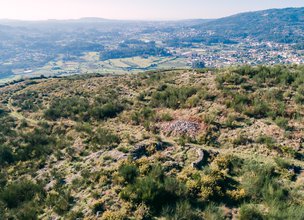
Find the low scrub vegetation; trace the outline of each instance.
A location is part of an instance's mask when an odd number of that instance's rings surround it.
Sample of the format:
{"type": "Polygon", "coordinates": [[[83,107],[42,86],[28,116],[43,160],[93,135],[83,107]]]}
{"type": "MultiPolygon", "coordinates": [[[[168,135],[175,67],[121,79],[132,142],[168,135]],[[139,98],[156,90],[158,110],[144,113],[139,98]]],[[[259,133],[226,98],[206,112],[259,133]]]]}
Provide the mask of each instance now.
{"type": "Polygon", "coordinates": [[[198,219],[286,219],[299,220],[304,219],[303,171],[304,167],[303,123],[303,82],[303,66],[288,66],[247,66],[194,71],[182,70],[158,70],[145,73],[114,76],[97,74],[47,79],[26,80],[0,89],[0,152],[0,219],[113,219],[117,220],[146,219],[198,219]]]}

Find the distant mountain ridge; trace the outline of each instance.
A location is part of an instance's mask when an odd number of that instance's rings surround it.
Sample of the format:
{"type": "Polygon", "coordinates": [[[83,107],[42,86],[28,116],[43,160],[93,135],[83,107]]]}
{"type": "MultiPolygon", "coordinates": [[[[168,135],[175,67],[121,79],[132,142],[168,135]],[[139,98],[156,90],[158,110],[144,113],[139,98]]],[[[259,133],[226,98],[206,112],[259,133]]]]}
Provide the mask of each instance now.
{"type": "Polygon", "coordinates": [[[300,42],[304,42],[304,7],[300,8],[271,9],[267,10],[252,12],[242,13],[231,16],[218,19],[205,23],[205,24],[193,26],[193,28],[198,29],[204,31],[214,31],[216,35],[220,35],[234,37],[250,37],[254,38],[258,40],[264,40],[280,42],[285,43],[300,42]]]}
{"type": "MultiPolygon", "coordinates": [[[[290,53],[296,53],[297,57],[287,62],[302,62],[302,50],[304,50],[304,7],[298,8],[273,9],[254,12],[248,12],[217,19],[194,19],[170,21],[113,20],[101,18],[87,18],[63,20],[24,21],[0,19],[0,75],[10,76],[23,74],[23,70],[46,67],[49,62],[59,60],[63,61],[88,62],[89,58],[83,56],[89,52],[95,52],[99,55],[94,58],[101,60],[115,58],[123,58],[141,56],[148,56],[177,55],[183,57],[185,53],[181,50],[190,51],[195,48],[202,48],[217,45],[220,51],[223,45],[230,45],[235,51],[240,52],[239,43],[254,48],[258,47],[262,50],[267,46],[266,42],[286,43],[290,53]],[[133,43],[128,44],[124,42],[132,39],[133,43]],[[255,43],[261,41],[261,46],[255,43]]],[[[280,52],[280,45],[270,44],[272,49],[280,52]]],[[[261,63],[266,59],[261,57],[261,63]]],[[[130,69],[136,69],[133,64],[130,69]]],[[[68,71],[60,70],[63,74],[68,71]]],[[[213,61],[217,58],[209,58],[213,61]]],[[[279,55],[276,61],[280,60],[279,55]]],[[[239,60],[234,58],[231,60],[239,60]]]]}
{"type": "Polygon", "coordinates": [[[93,17],[87,17],[78,19],[58,20],[30,21],[25,21],[4,19],[0,20],[0,25],[5,25],[15,27],[25,26],[54,25],[58,28],[62,24],[66,25],[73,24],[81,25],[86,24],[99,25],[115,24],[120,25],[125,23],[134,24],[140,23],[145,24],[149,23],[162,24],[163,32],[173,24],[179,24],[176,28],[175,33],[179,32],[181,26],[200,31],[201,33],[212,32],[214,37],[225,37],[225,39],[244,38],[249,37],[257,40],[278,42],[283,43],[300,43],[304,42],[304,7],[296,8],[272,9],[259,11],[241,13],[230,16],[217,19],[194,19],[171,21],[151,21],[129,20],[118,20],[93,17]]]}

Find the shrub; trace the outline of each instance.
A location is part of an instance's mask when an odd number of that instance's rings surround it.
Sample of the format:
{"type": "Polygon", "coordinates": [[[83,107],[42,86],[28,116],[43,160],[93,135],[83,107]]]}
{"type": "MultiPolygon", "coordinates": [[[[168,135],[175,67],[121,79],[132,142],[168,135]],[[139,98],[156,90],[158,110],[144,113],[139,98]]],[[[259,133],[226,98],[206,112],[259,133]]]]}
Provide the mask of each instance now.
{"type": "Polygon", "coordinates": [[[197,212],[190,204],[188,201],[184,201],[180,202],[177,202],[175,205],[171,206],[167,206],[163,208],[161,216],[165,217],[165,219],[170,220],[194,220],[201,220],[203,219],[197,212]]]}
{"type": "Polygon", "coordinates": [[[234,94],[230,94],[232,95],[232,99],[226,102],[227,106],[227,107],[232,108],[239,112],[241,112],[245,111],[246,107],[246,106],[250,105],[252,101],[251,101],[250,97],[246,94],[240,93],[236,93],[234,94]]]}
{"type": "Polygon", "coordinates": [[[94,214],[98,213],[99,212],[104,212],[105,210],[105,206],[103,201],[96,201],[93,205],[92,210],[94,214]]]}
{"type": "Polygon", "coordinates": [[[78,119],[82,118],[81,115],[88,111],[89,107],[89,103],[87,99],[79,97],[70,97],[72,98],[58,99],[54,100],[51,104],[49,108],[46,110],[44,114],[46,118],[51,120],[55,120],[59,118],[67,118],[71,117],[73,119],[78,119]]]}
{"type": "Polygon", "coordinates": [[[147,108],[144,108],[139,111],[134,112],[131,116],[131,121],[132,119],[133,123],[137,125],[155,121],[156,114],[154,110],[150,108],[146,107],[147,108]]]}
{"type": "Polygon", "coordinates": [[[42,192],[42,188],[38,185],[30,181],[22,181],[18,183],[15,182],[8,185],[4,188],[0,194],[0,200],[4,202],[6,204],[8,208],[15,208],[19,206],[23,203],[27,201],[31,201],[35,196],[35,195],[43,193],[42,192]]]}
{"type": "Polygon", "coordinates": [[[96,132],[94,136],[93,136],[91,141],[94,145],[98,145],[99,146],[104,147],[115,144],[119,144],[120,142],[120,138],[116,135],[114,134],[110,131],[103,128],[98,128],[96,132]]]}
{"type": "Polygon", "coordinates": [[[73,204],[73,198],[69,190],[60,190],[59,192],[55,191],[52,191],[48,193],[46,200],[46,204],[52,207],[52,208],[57,214],[62,215],[67,212],[71,207],[72,202],[73,204]]]}
{"type": "Polygon", "coordinates": [[[4,117],[2,116],[6,115],[6,111],[0,108],[0,117],[4,117]]]}
{"type": "Polygon", "coordinates": [[[14,95],[13,97],[14,101],[14,105],[19,107],[23,110],[26,111],[30,111],[35,112],[41,108],[42,103],[42,99],[39,98],[39,93],[36,91],[27,91],[18,95],[14,95]]]}
{"type": "Polygon", "coordinates": [[[215,205],[217,204],[211,203],[206,207],[206,208],[204,212],[204,216],[205,218],[203,219],[210,220],[224,220],[226,219],[222,210],[218,209],[220,208],[215,205]]]}
{"type": "Polygon", "coordinates": [[[295,99],[296,103],[300,104],[304,104],[304,86],[302,86],[297,89],[297,93],[295,97],[295,99]]]}
{"type": "Polygon", "coordinates": [[[10,148],[6,146],[1,146],[0,144],[0,166],[7,165],[5,164],[10,164],[14,162],[14,156],[11,148],[10,148]]]}
{"type": "Polygon", "coordinates": [[[279,157],[278,157],[274,159],[275,163],[279,166],[278,167],[285,169],[287,169],[291,167],[291,164],[285,160],[279,157]]]}
{"type": "Polygon", "coordinates": [[[23,144],[17,150],[17,156],[16,156],[18,160],[22,160],[24,161],[35,158],[36,159],[49,154],[53,151],[52,150],[51,145],[54,144],[55,146],[55,138],[48,134],[48,133],[45,129],[37,128],[36,127],[33,131],[25,134],[22,134],[23,144]]]}
{"type": "Polygon", "coordinates": [[[105,105],[93,107],[90,113],[95,119],[100,120],[104,120],[104,119],[116,117],[117,115],[123,111],[123,106],[117,103],[106,103],[105,105]]]}
{"type": "Polygon", "coordinates": [[[267,213],[267,218],[270,219],[278,219],[297,220],[304,219],[304,207],[303,205],[293,204],[292,205],[288,204],[280,203],[282,204],[276,204],[272,207],[271,208],[269,213],[267,213]]]}
{"type": "Polygon", "coordinates": [[[197,91],[198,90],[192,87],[183,87],[179,88],[175,87],[169,87],[162,91],[158,91],[152,94],[151,103],[150,103],[152,107],[164,107],[176,109],[183,106],[186,102],[188,98],[195,94],[196,94],[197,91]]]}
{"type": "Polygon", "coordinates": [[[143,177],[137,178],[133,184],[128,184],[122,191],[120,195],[122,199],[129,201],[137,205],[141,204],[145,204],[150,207],[152,212],[158,212],[164,207],[170,204],[173,205],[178,201],[186,198],[186,190],[185,186],[174,178],[169,177],[165,176],[163,170],[158,165],[152,169],[148,175],[143,177]]]}
{"type": "Polygon", "coordinates": [[[16,210],[14,210],[13,214],[16,219],[29,220],[34,220],[38,219],[39,212],[41,211],[41,207],[37,206],[39,205],[33,202],[29,202],[24,204],[16,210]]]}
{"type": "MultiPolygon", "coordinates": [[[[6,114],[1,116],[0,117],[0,140],[3,135],[3,139],[5,140],[9,137],[16,135],[16,132],[13,130],[16,126],[16,122],[14,118],[7,116],[6,114]]],[[[5,142],[4,140],[3,142],[5,142]]]]}
{"type": "Polygon", "coordinates": [[[275,123],[280,127],[283,129],[287,129],[288,127],[288,121],[289,123],[288,119],[287,119],[283,117],[278,117],[275,119],[275,123]]]}
{"type": "Polygon", "coordinates": [[[245,78],[243,77],[239,74],[235,72],[230,72],[226,73],[217,75],[216,80],[217,84],[218,82],[219,88],[222,84],[226,83],[235,85],[239,85],[245,82],[246,82],[245,78]]]}
{"type": "Polygon", "coordinates": [[[269,148],[271,148],[269,149],[273,148],[276,142],[276,140],[272,137],[264,135],[262,135],[258,137],[256,141],[256,142],[260,144],[264,144],[269,148]]]}
{"type": "Polygon", "coordinates": [[[172,121],[173,119],[173,118],[169,113],[165,113],[161,115],[161,120],[164,121],[172,121]]]}
{"type": "Polygon", "coordinates": [[[242,134],[238,135],[233,141],[233,144],[237,146],[241,145],[245,145],[251,142],[251,138],[250,140],[246,135],[242,134]]]}
{"type": "Polygon", "coordinates": [[[104,212],[101,218],[101,220],[126,220],[129,218],[127,218],[125,213],[121,211],[110,211],[108,210],[104,212]]]}
{"type": "Polygon", "coordinates": [[[244,179],[243,186],[248,196],[250,196],[253,201],[264,201],[271,205],[274,202],[285,203],[288,198],[288,192],[277,180],[275,170],[273,166],[260,165],[256,163],[252,163],[244,167],[248,170],[245,173],[244,179]]]}
{"type": "Polygon", "coordinates": [[[126,165],[121,166],[118,171],[120,176],[122,176],[127,183],[132,183],[136,180],[135,179],[139,174],[139,169],[134,165],[130,164],[126,164],[126,165]]]}
{"type": "Polygon", "coordinates": [[[208,201],[219,202],[225,200],[227,201],[228,198],[226,194],[227,191],[231,186],[229,182],[230,180],[221,172],[216,170],[212,170],[208,173],[203,175],[201,179],[201,187],[200,191],[201,191],[200,195],[203,200],[204,201],[208,201]]]}
{"type": "Polygon", "coordinates": [[[262,220],[264,219],[262,213],[253,205],[244,205],[240,207],[239,218],[241,220],[262,220]]]}

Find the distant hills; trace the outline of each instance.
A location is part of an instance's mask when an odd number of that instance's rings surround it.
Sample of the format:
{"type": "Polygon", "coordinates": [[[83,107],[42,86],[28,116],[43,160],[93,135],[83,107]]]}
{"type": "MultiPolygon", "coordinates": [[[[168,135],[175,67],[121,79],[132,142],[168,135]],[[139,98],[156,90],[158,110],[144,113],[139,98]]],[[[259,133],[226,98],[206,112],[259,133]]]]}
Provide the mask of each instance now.
{"type": "Polygon", "coordinates": [[[284,43],[303,42],[304,38],[304,7],[302,8],[296,8],[274,9],[252,12],[243,13],[210,21],[206,23],[197,25],[192,28],[198,29],[204,31],[210,30],[215,32],[215,35],[219,35],[233,37],[242,37],[240,38],[251,37],[259,40],[274,41],[284,43]]]}
{"type": "MultiPolygon", "coordinates": [[[[63,20],[25,21],[0,19],[0,79],[10,76],[23,74],[28,69],[42,68],[54,61],[61,61],[86,62],[85,53],[92,52],[98,53],[99,61],[121,58],[157,56],[161,57],[165,54],[173,58],[182,56],[181,51],[188,52],[192,49],[218,45],[222,54],[222,44],[231,46],[243,43],[254,47],[256,42],[272,42],[285,43],[298,50],[304,50],[304,7],[302,8],[295,8],[275,9],[244,13],[217,19],[194,19],[171,21],[147,21],[125,20],[113,20],[101,18],[87,18],[63,20]],[[124,42],[134,42],[128,44],[124,42]]],[[[263,56],[260,62],[265,64],[263,56]]],[[[240,52],[238,47],[232,49],[240,52]]],[[[126,64],[119,64],[125,67],[126,64]]]]}
{"type": "MultiPolygon", "coordinates": [[[[5,25],[17,27],[23,26],[28,27],[42,28],[49,25],[59,29],[68,27],[78,29],[80,25],[85,29],[87,24],[92,28],[100,29],[109,28],[107,25],[115,23],[114,27],[121,28],[122,24],[137,25],[145,26],[148,24],[158,26],[162,32],[174,31],[175,35],[173,36],[178,36],[180,31],[180,27],[197,30],[200,33],[193,39],[197,41],[196,37],[203,36],[208,36],[219,39],[225,37],[226,41],[238,38],[245,38],[249,37],[256,40],[271,41],[283,43],[300,43],[304,42],[304,7],[301,8],[296,8],[274,9],[259,11],[242,13],[227,17],[216,19],[194,19],[174,21],[146,21],[124,20],[115,20],[92,17],[88,17],[79,19],[59,20],[31,21],[10,20],[6,19],[0,20],[0,25],[5,25]]],[[[3,30],[2,26],[0,29],[3,30]]]]}

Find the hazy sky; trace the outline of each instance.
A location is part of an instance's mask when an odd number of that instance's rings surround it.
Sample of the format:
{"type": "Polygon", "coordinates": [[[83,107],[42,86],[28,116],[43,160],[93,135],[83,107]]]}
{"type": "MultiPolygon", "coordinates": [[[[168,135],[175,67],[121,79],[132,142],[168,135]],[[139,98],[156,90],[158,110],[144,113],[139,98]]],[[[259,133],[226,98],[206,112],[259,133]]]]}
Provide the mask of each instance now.
{"type": "Polygon", "coordinates": [[[215,18],[233,14],[238,12],[251,11],[271,8],[294,7],[304,7],[304,0],[0,0],[0,18],[35,20],[48,19],[63,19],[87,17],[96,17],[122,19],[174,19],[197,18],[215,18]]]}

